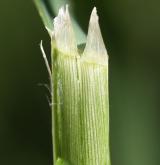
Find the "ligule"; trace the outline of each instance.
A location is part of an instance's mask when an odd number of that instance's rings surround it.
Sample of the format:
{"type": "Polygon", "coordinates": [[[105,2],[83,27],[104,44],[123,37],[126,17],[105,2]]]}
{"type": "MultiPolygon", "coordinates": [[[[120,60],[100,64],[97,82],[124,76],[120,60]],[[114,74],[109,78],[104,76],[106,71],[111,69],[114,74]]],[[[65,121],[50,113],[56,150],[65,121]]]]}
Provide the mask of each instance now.
{"type": "Polygon", "coordinates": [[[89,62],[90,63],[98,64],[103,65],[108,65],[108,58],[107,51],[104,44],[100,29],[98,19],[99,19],[97,15],[97,11],[95,7],[94,7],[91,14],[89,25],[87,38],[86,45],[84,51],[82,55],[82,59],[89,62]]]}
{"type": "Polygon", "coordinates": [[[74,34],[72,25],[70,15],[69,17],[68,5],[65,6],[67,7],[62,7],[59,11],[58,16],[54,18],[54,23],[53,21],[54,27],[54,31],[53,36],[54,34],[53,38],[56,42],[57,49],[65,54],[67,54],[73,56],[77,55],[77,46],[74,34]]]}
{"type": "Polygon", "coordinates": [[[53,131],[54,155],[55,165],[57,161],[66,163],[70,165],[110,165],[109,150],[109,110],[108,87],[108,55],[104,45],[99,26],[97,13],[96,12],[96,8],[93,9],[90,20],[86,46],[82,55],[78,54],[77,47],[74,36],[74,33],[68,11],[68,7],[64,8],[61,8],[58,15],[54,20],[54,32],[52,37],[54,42],[52,42],[52,67],[53,105],[53,131]]]}

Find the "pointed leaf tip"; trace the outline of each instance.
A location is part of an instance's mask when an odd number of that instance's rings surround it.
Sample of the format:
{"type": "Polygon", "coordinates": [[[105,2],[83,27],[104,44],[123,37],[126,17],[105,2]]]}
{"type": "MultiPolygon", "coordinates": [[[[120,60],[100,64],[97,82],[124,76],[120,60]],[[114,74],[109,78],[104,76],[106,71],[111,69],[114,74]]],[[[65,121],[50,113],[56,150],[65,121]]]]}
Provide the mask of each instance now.
{"type": "Polygon", "coordinates": [[[84,50],[83,57],[83,58],[89,60],[87,61],[97,62],[101,64],[107,64],[108,62],[108,58],[107,51],[105,47],[101,33],[100,27],[99,24],[99,19],[97,14],[97,10],[96,7],[94,7],[91,14],[89,24],[87,39],[86,46],[84,50]]]}

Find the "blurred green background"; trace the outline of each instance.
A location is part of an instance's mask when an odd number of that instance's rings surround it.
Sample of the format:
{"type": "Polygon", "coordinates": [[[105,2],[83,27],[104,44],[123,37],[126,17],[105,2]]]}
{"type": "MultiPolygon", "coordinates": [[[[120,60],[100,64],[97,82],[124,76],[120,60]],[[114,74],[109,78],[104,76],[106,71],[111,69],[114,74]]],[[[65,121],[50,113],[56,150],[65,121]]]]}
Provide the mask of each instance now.
{"type": "MultiPolygon", "coordinates": [[[[77,19],[86,33],[90,13],[93,7],[97,5],[102,32],[110,59],[110,137],[112,165],[160,165],[160,111],[159,113],[160,104],[159,94],[160,74],[160,0],[154,0],[77,0],[73,2],[77,19]]],[[[8,0],[4,1],[0,1],[0,99],[0,165],[52,165],[51,114],[47,98],[49,94],[48,90],[41,84],[48,84],[49,80],[48,75],[39,47],[40,40],[43,39],[48,58],[50,58],[49,43],[49,37],[45,29],[32,0],[8,0]]]]}

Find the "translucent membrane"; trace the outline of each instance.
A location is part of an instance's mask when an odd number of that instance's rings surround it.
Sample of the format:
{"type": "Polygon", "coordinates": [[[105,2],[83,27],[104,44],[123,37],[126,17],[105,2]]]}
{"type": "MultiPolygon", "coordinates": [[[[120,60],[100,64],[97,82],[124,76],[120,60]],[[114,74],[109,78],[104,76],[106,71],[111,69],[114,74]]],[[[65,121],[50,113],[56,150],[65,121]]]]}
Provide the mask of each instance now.
{"type": "Polygon", "coordinates": [[[56,45],[58,50],[66,54],[73,55],[71,56],[76,55],[77,50],[77,46],[73,29],[70,16],[69,17],[68,6],[67,4],[66,7],[64,7],[60,8],[59,12],[57,17],[55,17],[54,22],[54,37],[56,45]]]}
{"type": "Polygon", "coordinates": [[[98,20],[97,11],[95,7],[94,7],[93,11],[92,11],[89,24],[87,40],[85,50],[84,48],[83,57],[84,59],[94,63],[104,64],[104,65],[108,64],[108,58],[107,51],[104,44],[101,33],[98,20]]]}

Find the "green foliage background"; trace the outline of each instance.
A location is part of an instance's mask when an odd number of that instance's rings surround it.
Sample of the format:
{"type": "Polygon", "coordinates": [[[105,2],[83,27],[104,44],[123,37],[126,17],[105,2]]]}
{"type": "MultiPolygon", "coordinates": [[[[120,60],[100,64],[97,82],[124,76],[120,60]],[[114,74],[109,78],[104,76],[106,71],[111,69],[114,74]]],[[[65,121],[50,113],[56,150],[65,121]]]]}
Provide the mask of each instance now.
{"type": "MultiPolygon", "coordinates": [[[[90,13],[93,6],[97,6],[102,32],[108,51],[110,59],[110,123],[111,127],[110,136],[112,165],[159,165],[160,159],[159,155],[160,151],[160,131],[159,127],[160,123],[159,117],[160,102],[159,104],[160,64],[160,1],[156,0],[86,0],[77,0],[73,2],[77,19],[86,33],[90,13]]],[[[43,39],[45,48],[49,58],[49,37],[44,27],[32,0],[16,0],[12,1],[0,1],[0,103],[0,165],[52,165],[51,123],[50,111],[46,95],[50,95],[48,91],[44,86],[38,84],[44,84],[49,82],[48,75],[39,47],[40,40],[43,39]]]]}

